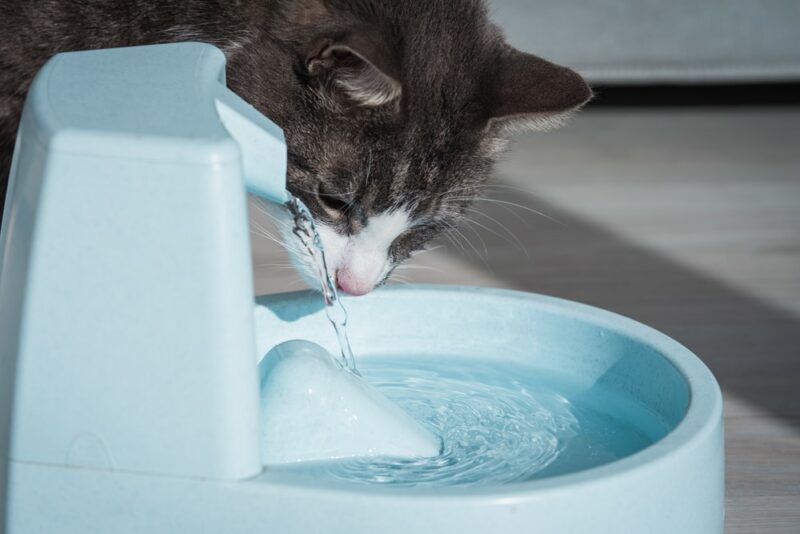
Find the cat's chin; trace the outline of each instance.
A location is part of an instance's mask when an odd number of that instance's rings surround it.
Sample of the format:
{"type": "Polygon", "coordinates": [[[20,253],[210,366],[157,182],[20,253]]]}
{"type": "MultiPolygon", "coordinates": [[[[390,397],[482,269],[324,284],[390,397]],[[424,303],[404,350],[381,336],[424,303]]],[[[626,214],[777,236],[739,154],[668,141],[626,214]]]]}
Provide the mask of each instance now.
{"type": "Polygon", "coordinates": [[[368,288],[364,287],[351,287],[346,288],[339,285],[337,289],[340,294],[357,297],[365,295],[371,292],[375,288],[373,287],[368,288]]]}
{"type": "MultiPolygon", "coordinates": [[[[349,285],[341,280],[336,280],[334,274],[334,282],[338,294],[343,296],[358,297],[371,293],[377,286],[375,285],[349,285]]],[[[308,267],[304,266],[295,266],[304,284],[310,289],[318,293],[322,293],[321,282],[313,275],[308,271],[308,267]]]]}
{"type": "MultiPolygon", "coordinates": [[[[374,290],[377,284],[375,276],[365,276],[357,271],[359,269],[353,269],[351,263],[346,263],[343,267],[337,271],[336,282],[338,290],[342,293],[352,296],[362,296],[367,294],[374,290]]],[[[384,277],[382,275],[377,277],[378,282],[384,277]]],[[[385,267],[381,269],[385,273],[385,267]]]]}

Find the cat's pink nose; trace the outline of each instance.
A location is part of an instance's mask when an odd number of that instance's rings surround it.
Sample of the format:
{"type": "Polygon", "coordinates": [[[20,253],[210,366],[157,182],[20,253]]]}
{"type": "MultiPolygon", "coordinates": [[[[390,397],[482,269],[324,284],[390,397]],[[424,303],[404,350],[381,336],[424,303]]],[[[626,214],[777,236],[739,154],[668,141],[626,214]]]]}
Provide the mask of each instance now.
{"type": "Polygon", "coordinates": [[[374,284],[369,281],[354,275],[354,273],[349,269],[346,268],[337,270],[336,275],[336,282],[339,289],[350,295],[357,296],[361,296],[367,294],[374,288],[374,284]]]}

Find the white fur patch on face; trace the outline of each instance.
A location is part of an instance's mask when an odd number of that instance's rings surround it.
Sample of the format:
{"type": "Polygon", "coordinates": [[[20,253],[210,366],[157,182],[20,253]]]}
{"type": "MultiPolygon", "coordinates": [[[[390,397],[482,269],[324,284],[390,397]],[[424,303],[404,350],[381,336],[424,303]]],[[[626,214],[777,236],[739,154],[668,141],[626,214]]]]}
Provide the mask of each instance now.
{"type": "Polygon", "coordinates": [[[371,251],[378,250],[387,255],[389,248],[396,238],[410,228],[410,219],[407,211],[401,209],[368,218],[368,221],[364,229],[350,239],[350,244],[351,248],[357,251],[371,251]]]}
{"type": "Polygon", "coordinates": [[[382,281],[391,269],[392,263],[389,257],[389,249],[396,238],[410,228],[410,217],[406,210],[400,209],[368,218],[366,225],[362,231],[348,239],[348,244],[343,254],[336,263],[337,283],[346,292],[355,295],[361,295],[369,292],[382,281]]]}
{"type": "Polygon", "coordinates": [[[335,273],[337,267],[341,262],[346,253],[349,241],[348,237],[340,234],[333,228],[323,223],[315,223],[324,248],[327,266],[331,273],[335,273]]]}

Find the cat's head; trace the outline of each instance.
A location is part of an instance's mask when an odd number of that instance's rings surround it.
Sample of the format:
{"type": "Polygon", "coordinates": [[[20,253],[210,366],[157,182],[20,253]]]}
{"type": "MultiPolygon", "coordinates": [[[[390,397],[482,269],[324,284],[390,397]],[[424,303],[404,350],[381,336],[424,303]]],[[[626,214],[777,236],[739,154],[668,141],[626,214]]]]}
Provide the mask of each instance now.
{"type": "MultiPolygon", "coordinates": [[[[480,0],[297,0],[283,3],[280,16],[286,31],[276,31],[293,57],[292,101],[280,118],[289,146],[288,189],[310,208],[321,234],[330,267],[341,289],[353,295],[366,294],[384,281],[396,265],[446,229],[454,227],[489,175],[492,163],[510,132],[555,127],[590,98],[591,90],[577,73],[508,46],[497,28],[489,22],[480,0]]],[[[310,263],[288,230],[285,234],[295,265],[310,276],[310,263]]]]}

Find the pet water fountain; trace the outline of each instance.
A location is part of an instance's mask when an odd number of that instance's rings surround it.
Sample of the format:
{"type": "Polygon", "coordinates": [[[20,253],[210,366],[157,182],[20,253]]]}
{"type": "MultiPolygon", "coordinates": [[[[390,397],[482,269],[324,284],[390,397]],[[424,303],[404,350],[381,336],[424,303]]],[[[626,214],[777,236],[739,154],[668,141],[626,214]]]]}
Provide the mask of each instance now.
{"type": "Polygon", "coordinates": [[[723,448],[720,391],[708,369],[684,347],[648,327],[605,311],[557,299],[511,291],[439,286],[392,288],[346,302],[350,335],[363,379],[333,363],[338,346],[318,293],[302,292],[253,299],[245,191],[278,203],[285,202],[285,148],[280,130],[225,87],[223,54],[210,45],[186,43],[57,55],[42,69],[30,90],[18,137],[0,241],[0,507],[0,523],[8,534],[47,533],[383,533],[720,534],[723,526],[723,448]]]}

